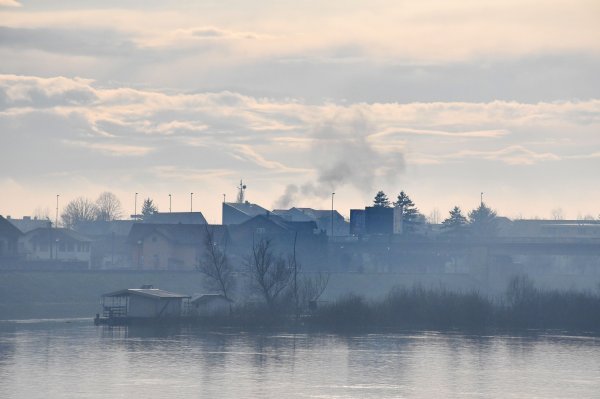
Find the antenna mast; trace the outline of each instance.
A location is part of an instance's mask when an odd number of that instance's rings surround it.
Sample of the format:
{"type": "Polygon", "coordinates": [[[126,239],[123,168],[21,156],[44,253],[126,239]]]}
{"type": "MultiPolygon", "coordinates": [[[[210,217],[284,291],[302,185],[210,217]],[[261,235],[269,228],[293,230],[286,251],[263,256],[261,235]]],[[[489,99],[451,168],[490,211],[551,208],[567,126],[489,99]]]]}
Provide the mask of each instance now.
{"type": "Polygon", "coordinates": [[[244,203],[245,199],[245,193],[246,185],[244,185],[242,180],[240,180],[240,184],[238,188],[239,190],[237,197],[237,203],[244,203]]]}

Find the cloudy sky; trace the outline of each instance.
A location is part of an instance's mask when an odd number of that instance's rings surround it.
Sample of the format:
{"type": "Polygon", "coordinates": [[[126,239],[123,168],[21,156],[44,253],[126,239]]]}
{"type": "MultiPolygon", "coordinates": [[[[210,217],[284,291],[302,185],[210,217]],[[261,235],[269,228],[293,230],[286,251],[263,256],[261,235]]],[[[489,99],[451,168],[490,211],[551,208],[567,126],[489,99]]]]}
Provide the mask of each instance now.
{"type": "Polygon", "coordinates": [[[190,192],[194,192],[194,210],[203,210],[210,222],[219,222],[221,198],[234,199],[240,178],[248,185],[247,198],[266,207],[308,206],[329,208],[331,192],[336,191],[335,205],[344,215],[369,203],[379,188],[392,197],[404,189],[426,216],[436,209],[443,217],[454,204],[468,210],[478,205],[481,191],[487,204],[508,217],[548,217],[559,207],[568,218],[600,213],[600,1],[536,1],[400,1],[396,0],[262,1],[223,0],[185,1],[0,0],[0,214],[16,217],[32,214],[36,208],[48,208],[53,216],[57,193],[62,205],[79,195],[94,198],[104,190],[119,195],[128,214],[133,212],[135,192],[154,199],[162,211],[168,210],[168,193],[173,194],[173,210],[189,210],[190,192]]]}

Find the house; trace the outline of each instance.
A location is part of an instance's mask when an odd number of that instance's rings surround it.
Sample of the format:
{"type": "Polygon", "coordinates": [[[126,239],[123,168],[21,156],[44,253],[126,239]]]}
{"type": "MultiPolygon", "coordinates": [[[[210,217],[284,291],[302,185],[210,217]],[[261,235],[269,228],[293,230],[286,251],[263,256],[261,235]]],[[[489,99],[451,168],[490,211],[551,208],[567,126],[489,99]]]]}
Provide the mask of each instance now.
{"type": "Polygon", "coordinates": [[[91,245],[91,269],[121,269],[131,267],[131,252],[127,240],[130,231],[135,221],[131,220],[114,220],[110,221],[102,221],[82,222],[77,224],[76,230],[92,240],[91,245]]]}
{"type": "Polygon", "coordinates": [[[24,256],[26,261],[47,261],[78,264],[86,268],[90,268],[91,254],[91,240],[87,237],[73,230],[62,228],[37,228],[21,236],[19,240],[19,250],[24,256]]]}
{"type": "Polygon", "coordinates": [[[230,250],[233,254],[243,260],[257,243],[262,239],[269,240],[274,251],[285,258],[296,252],[303,263],[308,268],[323,260],[327,242],[327,238],[325,234],[319,231],[314,221],[302,222],[289,222],[275,215],[269,214],[257,216],[241,224],[228,226],[232,244],[230,250]]]}
{"type": "Polygon", "coordinates": [[[156,224],[134,223],[127,240],[131,253],[132,264],[134,268],[141,269],[170,270],[193,270],[198,266],[203,254],[208,232],[214,233],[214,239],[215,243],[227,242],[228,238],[227,228],[219,225],[181,224],[156,224]]]}
{"type": "Polygon", "coordinates": [[[47,219],[38,219],[37,217],[25,216],[21,219],[15,219],[8,216],[7,220],[16,227],[23,233],[26,233],[33,230],[38,228],[51,227],[53,223],[47,219]]]}
{"type": "Polygon", "coordinates": [[[317,225],[318,229],[325,232],[330,236],[332,235],[332,216],[333,218],[333,236],[347,236],[349,233],[349,224],[339,212],[335,210],[318,210],[311,208],[298,208],[294,207],[287,210],[278,209],[273,211],[273,214],[279,216],[288,221],[314,221],[317,225]]]}
{"type": "Polygon", "coordinates": [[[208,224],[205,218],[201,212],[156,212],[144,217],[143,220],[144,223],[157,224],[208,224]]]}
{"type": "Polygon", "coordinates": [[[233,301],[221,294],[203,294],[195,296],[190,300],[191,308],[194,314],[200,316],[227,316],[230,312],[233,301]]]}
{"type": "Polygon", "coordinates": [[[0,215],[0,267],[7,266],[18,258],[19,254],[18,246],[19,240],[23,233],[13,225],[6,219],[0,215]]]}
{"type": "Polygon", "coordinates": [[[317,225],[314,221],[290,222],[276,215],[270,214],[266,214],[253,217],[245,222],[238,225],[233,225],[229,227],[230,232],[232,239],[236,244],[242,242],[247,241],[251,242],[255,237],[263,237],[275,240],[281,240],[288,241],[297,235],[312,236],[318,233],[317,225]]]}
{"type": "Polygon", "coordinates": [[[222,224],[225,225],[240,224],[245,222],[256,216],[265,215],[270,213],[268,210],[256,204],[255,205],[247,201],[243,202],[237,202],[233,203],[223,202],[222,207],[222,224]]]}
{"type": "MultiPolygon", "coordinates": [[[[125,289],[109,293],[102,295],[103,317],[109,323],[113,323],[118,324],[119,319],[123,321],[134,319],[149,319],[154,320],[179,318],[185,315],[186,308],[185,299],[189,300],[190,296],[171,292],[154,288],[151,286],[143,286],[142,288],[136,289],[125,289]]],[[[96,322],[101,322],[98,314],[96,322]]]]}

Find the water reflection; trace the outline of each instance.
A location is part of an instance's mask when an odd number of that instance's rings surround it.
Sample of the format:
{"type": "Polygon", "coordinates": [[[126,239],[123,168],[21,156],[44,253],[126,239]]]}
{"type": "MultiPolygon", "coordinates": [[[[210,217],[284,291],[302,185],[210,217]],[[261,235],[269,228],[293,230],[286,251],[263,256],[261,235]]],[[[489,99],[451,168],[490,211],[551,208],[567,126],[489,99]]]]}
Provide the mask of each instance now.
{"type": "Polygon", "coordinates": [[[400,397],[447,398],[473,396],[484,398],[507,397],[595,397],[600,388],[600,341],[593,337],[576,337],[558,334],[504,335],[483,335],[433,332],[393,333],[349,335],[219,331],[177,327],[122,327],[92,326],[89,322],[59,323],[0,325],[0,398],[20,398],[141,397],[145,398],[190,397],[337,398],[385,398],[400,397]]]}

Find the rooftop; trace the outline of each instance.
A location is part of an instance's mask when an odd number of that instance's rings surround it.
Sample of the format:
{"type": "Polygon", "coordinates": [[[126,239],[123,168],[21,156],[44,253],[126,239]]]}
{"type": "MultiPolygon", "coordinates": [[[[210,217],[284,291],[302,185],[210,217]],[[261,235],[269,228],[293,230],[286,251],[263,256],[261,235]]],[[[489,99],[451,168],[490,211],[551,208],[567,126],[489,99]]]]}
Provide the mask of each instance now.
{"type": "Polygon", "coordinates": [[[161,235],[171,242],[179,244],[183,244],[196,245],[204,241],[208,228],[213,232],[215,241],[219,241],[223,239],[226,234],[226,227],[221,225],[193,224],[155,224],[135,223],[131,229],[128,239],[129,243],[136,243],[152,233],[156,233],[161,235]]]}
{"type": "Polygon", "coordinates": [[[249,216],[253,216],[264,215],[270,212],[268,210],[256,204],[251,203],[247,201],[243,203],[226,202],[222,204],[225,206],[228,206],[237,210],[249,216]]]}
{"type": "Polygon", "coordinates": [[[143,223],[156,224],[208,224],[205,218],[201,212],[157,212],[145,217],[144,218],[143,223]]]}
{"type": "Polygon", "coordinates": [[[148,289],[141,288],[139,289],[125,289],[102,295],[104,297],[120,297],[133,295],[137,295],[152,298],[190,298],[190,296],[171,292],[159,289],[150,288],[148,289]]]}

